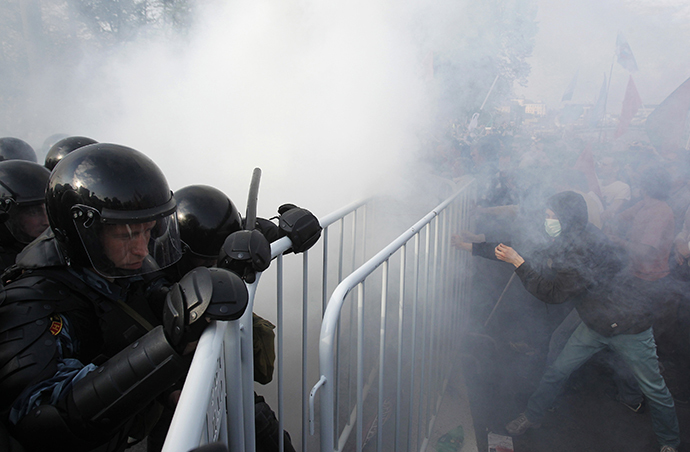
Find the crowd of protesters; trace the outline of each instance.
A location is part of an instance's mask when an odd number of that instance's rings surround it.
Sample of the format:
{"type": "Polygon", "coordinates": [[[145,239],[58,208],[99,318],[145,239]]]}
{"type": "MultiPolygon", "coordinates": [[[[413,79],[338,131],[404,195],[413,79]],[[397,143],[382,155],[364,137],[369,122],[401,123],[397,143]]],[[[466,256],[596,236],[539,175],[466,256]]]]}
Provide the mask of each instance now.
{"type": "Polygon", "coordinates": [[[680,441],[674,404],[687,405],[690,394],[690,285],[690,152],[683,149],[663,150],[641,140],[615,149],[596,140],[540,134],[531,135],[515,128],[503,127],[478,133],[449,133],[434,145],[431,158],[435,171],[455,180],[470,176],[476,181],[477,195],[472,231],[456,231],[451,241],[453,246],[487,259],[474,259],[473,323],[486,328],[500,292],[506,292],[508,275],[515,272],[522,284],[512,288],[500,309],[509,313],[510,321],[496,321],[491,333],[497,333],[516,352],[543,355],[546,371],[525,412],[505,427],[513,437],[539,425],[572,372],[596,353],[596,359],[611,371],[617,392],[611,395],[636,413],[648,408],[652,415],[653,427],[663,452],[677,451],[680,441]],[[670,366],[678,367],[683,378],[667,387],[662,371],[670,366]],[[597,275],[584,271],[599,266],[597,275]]]}

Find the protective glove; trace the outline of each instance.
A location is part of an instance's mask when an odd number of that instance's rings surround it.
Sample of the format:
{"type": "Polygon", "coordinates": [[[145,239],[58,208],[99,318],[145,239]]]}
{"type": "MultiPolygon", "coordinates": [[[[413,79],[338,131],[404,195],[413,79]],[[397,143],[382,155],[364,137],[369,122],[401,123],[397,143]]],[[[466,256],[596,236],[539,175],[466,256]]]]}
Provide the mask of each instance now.
{"type": "Polygon", "coordinates": [[[171,345],[179,351],[185,350],[187,344],[197,341],[207,324],[199,319],[234,320],[242,316],[248,304],[248,293],[245,283],[235,274],[225,269],[215,268],[198,267],[183,276],[180,281],[171,287],[166,297],[163,313],[163,325],[166,336],[171,345]]]}
{"type": "Polygon", "coordinates": [[[236,231],[227,237],[220,251],[217,266],[231,271],[250,284],[255,281],[257,272],[261,272],[265,270],[269,267],[271,260],[271,251],[269,243],[262,233],[257,230],[244,231],[236,231]]]}
{"type": "Polygon", "coordinates": [[[286,236],[292,241],[292,247],[286,252],[293,252],[298,253],[306,251],[314,245],[320,237],[322,229],[317,218],[308,210],[298,207],[293,204],[284,204],[278,208],[279,218],[279,227],[281,236],[286,236]]]}

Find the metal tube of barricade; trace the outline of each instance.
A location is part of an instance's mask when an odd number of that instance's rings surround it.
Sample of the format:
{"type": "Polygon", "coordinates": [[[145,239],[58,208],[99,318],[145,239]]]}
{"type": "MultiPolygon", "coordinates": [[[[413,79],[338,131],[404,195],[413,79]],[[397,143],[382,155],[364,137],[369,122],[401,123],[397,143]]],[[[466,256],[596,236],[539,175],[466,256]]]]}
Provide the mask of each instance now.
{"type": "Polygon", "coordinates": [[[400,254],[400,271],[399,294],[398,317],[398,329],[397,344],[398,348],[397,359],[396,384],[396,418],[394,434],[394,446],[393,450],[399,450],[399,436],[401,429],[402,392],[402,371],[403,349],[403,338],[404,310],[406,274],[406,258],[407,243],[401,247],[400,254]]]}
{"type": "Polygon", "coordinates": [[[344,240],[345,230],[344,232],[345,224],[344,217],[340,219],[339,248],[338,272],[338,281],[342,280],[343,269],[344,263],[344,240]]]}
{"type": "MultiPolygon", "coordinates": [[[[344,217],[342,217],[339,222],[340,227],[339,236],[338,273],[338,281],[342,280],[343,266],[344,232],[345,223],[344,217]]],[[[342,330],[340,326],[341,325],[340,318],[337,325],[338,333],[338,346],[335,364],[334,383],[337,387],[340,383],[340,379],[339,377],[342,360],[342,356],[340,353],[340,334],[342,330]]],[[[339,410],[334,410],[336,431],[340,423],[340,415],[339,410]]],[[[340,406],[340,391],[336,391],[335,398],[335,407],[340,406]]],[[[348,366],[350,365],[351,359],[348,359],[348,366]]],[[[348,397],[349,395],[349,387],[348,389],[348,397]]]]}
{"type": "MultiPolygon", "coordinates": [[[[429,369],[429,401],[427,413],[427,419],[431,419],[430,414],[432,409],[435,410],[436,394],[438,393],[437,380],[436,380],[439,369],[437,365],[438,354],[436,349],[438,340],[437,318],[438,304],[437,276],[438,266],[438,256],[439,226],[440,220],[438,216],[432,222],[434,229],[434,235],[433,246],[430,257],[431,261],[430,274],[430,294],[429,298],[430,304],[430,318],[429,369]]],[[[427,436],[431,436],[431,422],[427,431],[427,436]]]]}
{"type": "Polygon", "coordinates": [[[212,321],[201,336],[194,357],[187,376],[184,389],[181,394],[170,428],[163,447],[164,452],[188,451],[199,446],[213,387],[214,380],[213,375],[217,372],[224,336],[229,322],[222,322],[212,321]],[[191,382],[200,382],[192,385],[191,382]]]}
{"type": "Polygon", "coordinates": [[[244,437],[245,447],[239,451],[255,452],[255,446],[255,407],[253,393],[254,393],[253,334],[253,307],[255,294],[261,273],[257,273],[255,283],[248,285],[249,297],[249,304],[245,312],[240,319],[241,357],[242,361],[240,366],[241,376],[242,392],[243,396],[242,401],[244,420],[244,437]]]}
{"type": "Polygon", "coordinates": [[[282,433],[284,429],[283,410],[284,401],[283,394],[283,348],[284,346],[283,337],[283,255],[282,254],[277,257],[277,322],[277,369],[278,403],[278,421],[279,427],[278,431],[279,443],[278,452],[284,452],[284,434],[282,433]]]}
{"type": "Polygon", "coordinates": [[[356,451],[361,452],[363,439],[362,433],[363,429],[363,396],[364,352],[364,283],[360,282],[358,286],[357,295],[357,363],[356,367],[357,373],[357,400],[356,405],[357,409],[356,430],[356,451]]]}
{"type": "MultiPolygon", "coordinates": [[[[253,451],[254,449],[249,448],[245,440],[247,423],[254,424],[251,418],[245,418],[245,402],[246,395],[243,390],[239,390],[242,377],[242,369],[241,325],[242,319],[231,323],[228,327],[228,333],[225,337],[224,350],[225,383],[235,382],[238,383],[231,388],[226,387],[227,394],[226,398],[228,441],[227,443],[231,452],[247,450],[253,451]]],[[[208,442],[213,441],[212,436],[208,442]]]]}
{"type": "Polygon", "coordinates": [[[308,421],[308,401],[309,391],[307,378],[308,372],[308,300],[308,252],[303,252],[302,286],[303,288],[302,309],[302,451],[306,452],[306,445],[308,421]]]}
{"type": "Polygon", "coordinates": [[[377,439],[377,451],[382,451],[383,415],[384,389],[385,353],[385,344],[387,321],[387,296],[389,261],[385,260],[382,265],[381,311],[379,342],[379,368],[378,391],[378,397],[377,414],[378,418],[377,439]]]}
{"type": "Polygon", "coordinates": [[[404,233],[345,278],[336,288],[331,296],[325,312],[320,335],[319,353],[321,376],[319,386],[322,392],[320,397],[321,415],[321,448],[324,452],[333,450],[336,445],[334,441],[334,394],[337,389],[334,384],[335,379],[334,372],[334,352],[338,319],[346,296],[355,286],[359,284],[385,260],[399,248],[442,210],[466,188],[472,181],[468,181],[464,186],[459,188],[457,192],[443,202],[404,233]]]}
{"type": "MultiPolygon", "coordinates": [[[[411,343],[411,363],[416,363],[416,338],[418,302],[419,294],[419,259],[420,237],[418,232],[414,237],[414,247],[413,278],[412,324],[411,343]]],[[[410,451],[412,439],[412,429],[413,418],[412,414],[414,409],[414,396],[415,374],[416,366],[413,366],[410,379],[410,386],[408,426],[407,445],[406,450],[410,451]]]]}
{"type": "Polygon", "coordinates": [[[326,306],[328,298],[328,262],[329,230],[329,226],[325,226],[323,230],[322,239],[323,253],[322,264],[322,304],[321,317],[325,312],[326,306]]]}
{"type": "Polygon", "coordinates": [[[430,236],[431,232],[428,224],[424,226],[425,238],[424,254],[425,288],[425,297],[422,315],[422,336],[420,367],[420,400],[418,416],[418,425],[417,450],[420,446],[419,439],[426,440],[426,430],[424,422],[426,422],[425,411],[425,406],[428,405],[428,397],[425,397],[425,393],[427,378],[427,355],[426,353],[427,347],[429,297],[429,262],[430,236]]]}

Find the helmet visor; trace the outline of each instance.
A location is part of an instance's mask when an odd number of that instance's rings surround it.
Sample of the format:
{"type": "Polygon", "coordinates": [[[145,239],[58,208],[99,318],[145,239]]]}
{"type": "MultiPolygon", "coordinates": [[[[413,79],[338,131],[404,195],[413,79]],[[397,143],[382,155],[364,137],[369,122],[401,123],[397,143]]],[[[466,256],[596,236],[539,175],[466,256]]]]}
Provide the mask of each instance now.
{"type": "Polygon", "coordinates": [[[44,203],[30,205],[18,205],[9,210],[9,216],[5,224],[14,238],[20,243],[27,244],[31,242],[49,227],[48,220],[44,203]]]}
{"type": "Polygon", "coordinates": [[[178,227],[175,213],[145,221],[129,223],[109,223],[97,221],[97,212],[88,211],[86,215],[72,218],[93,268],[102,275],[108,277],[126,277],[153,272],[171,265],[180,259],[182,253],[178,227]]]}

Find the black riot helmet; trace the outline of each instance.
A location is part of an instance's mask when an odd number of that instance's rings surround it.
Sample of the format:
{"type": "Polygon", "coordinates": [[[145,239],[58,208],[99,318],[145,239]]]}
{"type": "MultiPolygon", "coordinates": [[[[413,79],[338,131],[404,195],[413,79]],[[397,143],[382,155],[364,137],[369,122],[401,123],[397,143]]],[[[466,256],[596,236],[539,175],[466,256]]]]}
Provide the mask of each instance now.
{"type": "Polygon", "coordinates": [[[54,133],[45,139],[41,146],[41,155],[45,155],[51,147],[61,139],[69,137],[71,135],[64,133],[54,133]]]}
{"type": "Polygon", "coordinates": [[[234,232],[242,229],[242,223],[240,215],[234,203],[221,191],[213,187],[202,185],[191,185],[178,190],[174,194],[178,206],[177,215],[182,240],[192,254],[197,257],[205,259],[216,259],[221,248],[227,236],[234,232]]]}
{"type": "Polygon", "coordinates": [[[40,164],[23,160],[8,160],[0,162],[0,221],[7,230],[18,242],[26,244],[30,242],[48,227],[45,209],[45,197],[46,187],[50,174],[48,170],[40,164]]]}
{"type": "Polygon", "coordinates": [[[52,145],[48,151],[45,160],[45,167],[52,171],[59,161],[71,152],[84,146],[97,143],[97,141],[87,137],[79,136],[69,136],[71,137],[66,137],[59,140],[52,145]]]}
{"type": "Polygon", "coordinates": [[[160,169],[145,155],[133,149],[116,144],[98,143],[82,147],[64,157],[51,173],[46,192],[46,206],[50,225],[69,263],[93,268],[103,276],[112,277],[123,277],[152,272],[175,263],[182,253],[176,214],[176,204],[167,182],[160,169]]]}
{"type": "Polygon", "coordinates": [[[4,137],[0,139],[0,161],[7,160],[12,160],[16,159],[29,161],[33,162],[37,162],[36,154],[32,146],[20,139],[12,137],[4,137]]]}

